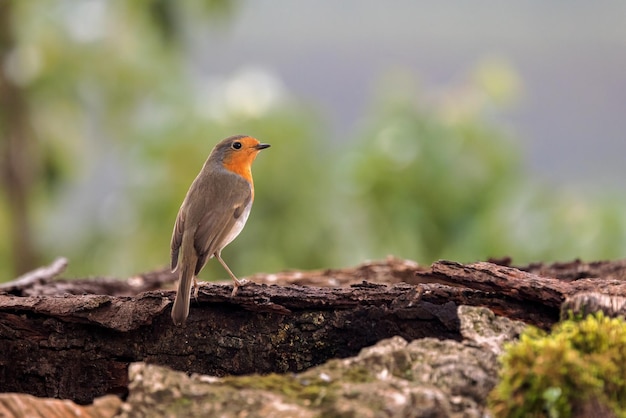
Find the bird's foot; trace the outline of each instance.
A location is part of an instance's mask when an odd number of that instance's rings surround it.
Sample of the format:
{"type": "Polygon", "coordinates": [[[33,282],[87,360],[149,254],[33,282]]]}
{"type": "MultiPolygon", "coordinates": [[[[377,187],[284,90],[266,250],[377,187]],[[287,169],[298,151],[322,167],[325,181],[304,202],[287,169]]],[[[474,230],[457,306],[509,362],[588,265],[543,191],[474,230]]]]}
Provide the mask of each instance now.
{"type": "Polygon", "coordinates": [[[233,289],[231,295],[231,297],[235,297],[238,291],[239,287],[241,287],[251,282],[245,279],[238,279],[234,281],[233,289]]]}

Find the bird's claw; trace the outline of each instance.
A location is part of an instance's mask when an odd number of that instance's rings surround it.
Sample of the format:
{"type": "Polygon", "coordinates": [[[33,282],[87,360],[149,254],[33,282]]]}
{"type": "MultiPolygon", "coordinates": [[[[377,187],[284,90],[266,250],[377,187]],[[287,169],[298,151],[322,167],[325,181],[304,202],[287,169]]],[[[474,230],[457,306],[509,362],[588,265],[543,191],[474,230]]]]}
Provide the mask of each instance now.
{"type": "Polygon", "coordinates": [[[239,287],[241,287],[249,283],[249,281],[245,279],[238,279],[238,280],[234,282],[233,289],[231,295],[231,297],[235,297],[238,291],[239,287]]]}

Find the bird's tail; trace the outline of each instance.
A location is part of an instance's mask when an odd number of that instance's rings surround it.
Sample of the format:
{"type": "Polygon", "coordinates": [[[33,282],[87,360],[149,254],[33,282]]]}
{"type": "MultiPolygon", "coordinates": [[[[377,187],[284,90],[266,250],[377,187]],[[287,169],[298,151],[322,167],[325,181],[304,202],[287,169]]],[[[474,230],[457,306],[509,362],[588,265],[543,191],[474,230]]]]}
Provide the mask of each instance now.
{"type": "Polygon", "coordinates": [[[191,290],[192,283],[194,276],[195,263],[184,262],[187,260],[180,260],[182,261],[179,265],[179,283],[177,292],[171,313],[171,317],[175,325],[179,326],[184,324],[189,314],[189,310],[191,290]]]}

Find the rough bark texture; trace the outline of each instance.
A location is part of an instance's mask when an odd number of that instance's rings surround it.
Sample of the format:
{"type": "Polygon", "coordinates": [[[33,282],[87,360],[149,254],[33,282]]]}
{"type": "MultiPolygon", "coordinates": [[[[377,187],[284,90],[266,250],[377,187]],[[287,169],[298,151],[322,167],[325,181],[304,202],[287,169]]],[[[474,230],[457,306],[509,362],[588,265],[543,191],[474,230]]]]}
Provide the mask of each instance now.
{"type": "Polygon", "coordinates": [[[425,338],[409,342],[397,336],[363,349],[357,356],[340,360],[336,359],[298,374],[232,377],[217,379],[172,372],[162,367],[136,363],[131,366],[130,395],[123,407],[122,418],[164,416],[204,417],[208,416],[235,417],[437,417],[447,418],[478,417],[485,415],[485,399],[497,382],[498,368],[497,356],[502,350],[502,344],[513,339],[522,331],[523,324],[500,317],[483,308],[459,307],[459,313],[463,342],[425,338]]]}
{"type": "MultiPolygon", "coordinates": [[[[462,341],[457,307],[461,305],[485,306],[500,315],[546,328],[558,320],[561,305],[567,298],[592,291],[617,297],[626,295],[626,261],[585,264],[578,262],[550,266],[534,265],[520,269],[493,263],[462,264],[443,261],[424,269],[413,262],[390,258],[386,261],[367,263],[352,269],[288,272],[250,277],[255,283],[243,287],[235,298],[230,297],[231,285],[203,284],[197,300],[192,301],[190,317],[185,327],[174,327],[168,315],[174,294],[169,289],[174,287],[176,278],[166,270],[121,280],[98,278],[76,281],[54,279],[61,269],[52,267],[0,287],[0,392],[19,392],[45,397],[68,399],[85,404],[104,394],[128,395],[128,366],[135,362],[147,362],[183,371],[216,376],[294,372],[300,372],[334,358],[347,358],[383,339],[398,336],[409,342],[431,337],[441,340],[462,341]]],[[[623,308],[618,299],[612,298],[612,304],[623,308]]]]}

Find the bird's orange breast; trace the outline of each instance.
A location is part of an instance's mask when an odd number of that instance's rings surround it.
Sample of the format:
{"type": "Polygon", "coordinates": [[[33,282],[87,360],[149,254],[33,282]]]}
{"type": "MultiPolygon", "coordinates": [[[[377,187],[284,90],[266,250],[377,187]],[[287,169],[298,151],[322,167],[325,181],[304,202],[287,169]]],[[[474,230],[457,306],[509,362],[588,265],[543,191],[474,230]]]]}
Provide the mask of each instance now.
{"type": "Polygon", "coordinates": [[[246,150],[244,151],[232,153],[225,158],[223,162],[223,167],[230,171],[239,175],[248,181],[252,186],[253,182],[251,167],[258,151],[254,150],[246,150]]]}

